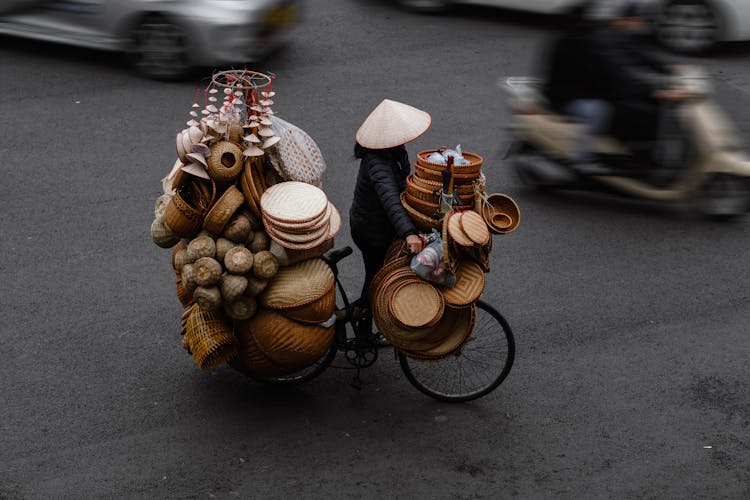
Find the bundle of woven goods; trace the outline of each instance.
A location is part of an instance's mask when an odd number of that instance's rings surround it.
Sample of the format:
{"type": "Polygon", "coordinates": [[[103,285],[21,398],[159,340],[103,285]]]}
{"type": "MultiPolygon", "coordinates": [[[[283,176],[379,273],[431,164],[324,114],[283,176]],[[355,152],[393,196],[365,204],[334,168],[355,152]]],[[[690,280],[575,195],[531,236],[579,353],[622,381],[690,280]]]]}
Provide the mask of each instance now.
{"type": "Polygon", "coordinates": [[[489,272],[493,235],[509,234],[520,224],[520,211],[514,200],[505,194],[485,192],[485,177],[482,172],[483,158],[475,153],[440,149],[418,152],[413,174],[408,177],[406,190],[402,195],[402,203],[417,227],[424,233],[440,233],[442,271],[453,274],[449,285],[427,280],[415,271],[415,258],[403,252],[403,242],[396,242],[387,256],[385,265],[375,277],[370,288],[373,318],[381,334],[398,349],[411,358],[427,361],[438,361],[456,353],[470,337],[474,327],[476,302],[485,288],[485,273],[489,272]]]}
{"type": "Polygon", "coordinates": [[[275,116],[273,82],[271,76],[247,70],[233,70],[216,73],[203,94],[204,105],[194,102],[186,128],[176,134],[177,161],[162,182],[162,194],[157,198],[151,231],[152,239],[159,247],[172,249],[171,262],[175,275],[177,296],[184,309],[181,324],[182,344],[202,370],[213,370],[227,363],[237,370],[256,376],[282,376],[310,366],[329,349],[333,339],[332,326],[320,326],[332,317],[335,307],[334,275],[320,256],[333,246],[333,239],[342,225],[339,213],[322,189],[321,179],[326,164],[314,140],[299,128],[275,116]]]}

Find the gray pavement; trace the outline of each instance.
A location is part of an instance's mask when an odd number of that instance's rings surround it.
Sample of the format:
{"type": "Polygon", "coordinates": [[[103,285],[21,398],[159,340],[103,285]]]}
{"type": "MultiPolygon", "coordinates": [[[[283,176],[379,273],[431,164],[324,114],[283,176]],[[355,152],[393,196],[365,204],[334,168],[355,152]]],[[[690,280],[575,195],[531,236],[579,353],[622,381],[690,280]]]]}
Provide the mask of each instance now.
{"type": "MultiPolygon", "coordinates": [[[[381,98],[390,97],[430,111],[432,129],[408,147],[412,157],[420,150],[456,143],[485,156],[489,191],[511,194],[524,215],[517,232],[496,237],[485,299],[499,308],[513,327],[517,342],[516,364],[505,383],[488,397],[462,406],[432,402],[409,385],[392,356],[385,355],[365,373],[361,391],[350,387],[351,371],[330,370],[311,383],[286,392],[264,387],[227,368],[204,374],[180,347],[178,304],[168,252],[151,243],[149,229],[162,178],[174,162],[173,136],[185,122],[198,82],[157,83],[137,78],[113,55],[0,38],[0,115],[2,119],[0,200],[0,338],[3,345],[0,372],[0,498],[625,498],[750,498],[750,358],[747,249],[750,244],[747,218],[726,225],[704,221],[682,208],[587,197],[541,195],[524,191],[500,159],[507,115],[496,79],[533,71],[534,55],[554,29],[554,21],[500,11],[467,8],[445,17],[417,16],[373,0],[311,0],[291,46],[256,68],[277,73],[276,113],[310,132],[328,160],[324,189],[346,219],[357,167],[351,156],[355,129],[381,98]]],[[[715,76],[718,95],[750,145],[750,71],[747,44],[699,61],[715,76]]],[[[356,254],[340,265],[346,287],[358,288],[363,272],[356,254]]],[[[352,244],[345,229],[336,244],[352,244]]]]}

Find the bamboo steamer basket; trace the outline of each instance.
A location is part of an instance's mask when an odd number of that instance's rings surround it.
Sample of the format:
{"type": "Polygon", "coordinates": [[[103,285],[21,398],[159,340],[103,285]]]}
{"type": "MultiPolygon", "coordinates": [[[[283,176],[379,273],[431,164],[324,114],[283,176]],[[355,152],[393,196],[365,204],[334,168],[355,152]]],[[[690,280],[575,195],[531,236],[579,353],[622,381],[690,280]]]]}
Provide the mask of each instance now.
{"type": "Polygon", "coordinates": [[[415,225],[421,232],[429,233],[434,228],[440,230],[442,226],[442,220],[426,216],[418,210],[410,205],[406,199],[405,193],[401,193],[401,201],[402,205],[405,209],[415,225]]]}
{"type": "Polygon", "coordinates": [[[206,170],[208,174],[216,183],[224,185],[234,182],[242,172],[243,166],[243,156],[242,151],[238,145],[228,141],[219,141],[210,147],[211,153],[207,160],[207,165],[206,170]]]}
{"type": "Polygon", "coordinates": [[[239,343],[233,334],[231,324],[224,316],[217,313],[205,311],[198,307],[194,307],[186,318],[185,329],[186,342],[190,351],[201,370],[212,371],[223,365],[236,354],[239,347],[239,343]]]}
{"type": "Polygon", "coordinates": [[[278,310],[296,308],[309,304],[320,299],[330,291],[335,286],[335,278],[331,269],[322,259],[316,258],[303,261],[293,265],[279,269],[273,279],[259,297],[260,304],[266,308],[278,310]]]}
{"type": "Polygon", "coordinates": [[[266,309],[260,309],[253,318],[249,320],[249,327],[260,350],[276,364],[283,366],[292,371],[300,370],[309,366],[322,357],[331,346],[333,339],[333,327],[326,328],[321,326],[305,325],[286,318],[278,312],[266,309]]]}
{"type": "Polygon", "coordinates": [[[260,350],[254,338],[247,321],[234,321],[234,332],[239,342],[238,353],[229,361],[229,365],[234,369],[250,376],[271,377],[288,375],[294,371],[287,368],[274,362],[260,350]]]}
{"type": "Polygon", "coordinates": [[[467,306],[457,308],[447,305],[441,321],[434,327],[433,338],[443,339],[438,342],[415,349],[401,349],[402,353],[411,358],[422,361],[439,361],[453,355],[461,349],[469,339],[474,328],[476,319],[476,307],[473,303],[467,306]]]}
{"type": "Polygon", "coordinates": [[[481,266],[475,261],[468,259],[462,259],[458,263],[455,273],[456,277],[456,284],[451,288],[446,288],[442,289],[443,297],[446,304],[456,307],[466,306],[476,301],[484,290],[485,286],[485,275],[481,266]]]}
{"type": "MultiPolygon", "coordinates": [[[[483,158],[479,154],[468,152],[462,152],[462,155],[469,163],[465,165],[453,165],[454,171],[455,173],[460,175],[465,174],[471,174],[480,172],[483,164],[483,158]]],[[[446,165],[431,162],[427,160],[428,156],[437,151],[437,150],[420,151],[417,155],[417,164],[425,169],[435,171],[439,173],[446,169],[446,165]]]]}
{"type": "Polygon", "coordinates": [[[243,203],[245,199],[241,191],[234,186],[230,185],[207,213],[203,225],[206,230],[215,235],[221,235],[228,222],[243,203]]]}

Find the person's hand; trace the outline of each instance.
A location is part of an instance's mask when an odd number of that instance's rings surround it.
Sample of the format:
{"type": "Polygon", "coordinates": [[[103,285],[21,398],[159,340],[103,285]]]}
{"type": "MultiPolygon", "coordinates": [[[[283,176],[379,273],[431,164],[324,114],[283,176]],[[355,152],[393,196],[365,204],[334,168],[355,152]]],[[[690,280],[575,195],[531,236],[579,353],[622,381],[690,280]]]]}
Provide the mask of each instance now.
{"type": "Polygon", "coordinates": [[[419,236],[411,234],[406,237],[406,241],[407,247],[410,253],[415,254],[419,253],[422,249],[422,240],[419,236]]]}

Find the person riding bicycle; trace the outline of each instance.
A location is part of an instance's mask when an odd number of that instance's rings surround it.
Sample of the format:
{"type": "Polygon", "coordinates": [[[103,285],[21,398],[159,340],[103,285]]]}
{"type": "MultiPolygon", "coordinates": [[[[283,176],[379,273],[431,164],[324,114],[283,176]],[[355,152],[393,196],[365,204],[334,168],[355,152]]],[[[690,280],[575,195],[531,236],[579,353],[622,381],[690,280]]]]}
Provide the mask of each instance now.
{"type": "Polygon", "coordinates": [[[369,115],[357,130],[353,156],[361,161],[349,214],[352,239],[361,252],[365,269],[365,278],[358,304],[369,308],[368,289],[374,276],[383,265],[388,248],[397,239],[404,239],[410,253],[418,253],[422,248],[422,241],[414,224],[401,203],[400,196],[406,187],[406,177],[410,174],[411,166],[405,145],[425,133],[431,124],[431,116],[426,112],[396,101],[384,99],[369,115]]]}

